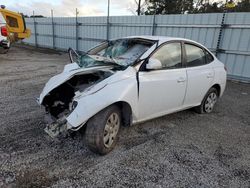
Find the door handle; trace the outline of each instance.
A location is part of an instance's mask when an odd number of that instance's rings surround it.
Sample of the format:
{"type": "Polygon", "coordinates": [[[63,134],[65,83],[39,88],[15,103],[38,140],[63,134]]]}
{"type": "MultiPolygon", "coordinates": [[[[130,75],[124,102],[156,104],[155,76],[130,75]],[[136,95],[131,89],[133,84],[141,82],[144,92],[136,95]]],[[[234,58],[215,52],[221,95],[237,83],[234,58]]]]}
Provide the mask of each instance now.
{"type": "Polygon", "coordinates": [[[180,77],[177,81],[177,83],[181,83],[186,81],[186,79],[182,77],[180,77]]]}

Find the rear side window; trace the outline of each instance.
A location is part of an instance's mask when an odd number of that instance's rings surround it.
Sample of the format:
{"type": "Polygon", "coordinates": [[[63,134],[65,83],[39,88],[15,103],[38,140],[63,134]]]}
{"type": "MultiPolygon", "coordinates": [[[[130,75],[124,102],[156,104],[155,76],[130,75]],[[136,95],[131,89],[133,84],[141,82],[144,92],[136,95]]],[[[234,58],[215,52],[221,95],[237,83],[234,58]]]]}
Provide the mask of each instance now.
{"type": "Polygon", "coordinates": [[[18,28],[18,20],[16,18],[8,16],[6,16],[6,20],[7,24],[11,27],[18,28]]]}
{"type": "Polygon", "coordinates": [[[207,51],[205,50],[206,59],[206,63],[211,63],[214,59],[212,55],[207,51]]]}
{"type": "Polygon", "coordinates": [[[187,67],[191,67],[205,65],[206,63],[206,56],[202,48],[198,47],[194,45],[189,44],[185,44],[186,55],[186,59],[187,67]]]}

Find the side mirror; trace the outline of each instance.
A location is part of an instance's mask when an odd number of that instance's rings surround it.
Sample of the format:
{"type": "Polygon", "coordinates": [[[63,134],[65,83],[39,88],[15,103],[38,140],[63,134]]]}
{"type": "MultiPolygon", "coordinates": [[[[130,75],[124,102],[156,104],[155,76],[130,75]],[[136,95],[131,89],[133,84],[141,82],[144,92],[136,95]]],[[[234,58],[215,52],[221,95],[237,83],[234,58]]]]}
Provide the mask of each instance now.
{"type": "Polygon", "coordinates": [[[150,58],[148,61],[147,65],[146,63],[146,68],[149,70],[155,70],[163,68],[162,67],[162,62],[161,64],[160,60],[154,58],[150,58]]]}

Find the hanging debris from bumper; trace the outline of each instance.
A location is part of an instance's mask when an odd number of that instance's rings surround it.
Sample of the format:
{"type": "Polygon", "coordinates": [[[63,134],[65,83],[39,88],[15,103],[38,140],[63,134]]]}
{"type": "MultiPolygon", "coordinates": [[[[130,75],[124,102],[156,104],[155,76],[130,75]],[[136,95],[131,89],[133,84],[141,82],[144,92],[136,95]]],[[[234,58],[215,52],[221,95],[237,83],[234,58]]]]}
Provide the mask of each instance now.
{"type": "Polygon", "coordinates": [[[45,120],[47,123],[47,124],[44,130],[49,136],[53,138],[57,137],[60,133],[65,132],[67,129],[67,124],[66,117],[63,117],[55,121],[53,117],[52,117],[48,114],[46,114],[45,119],[45,120]]]}

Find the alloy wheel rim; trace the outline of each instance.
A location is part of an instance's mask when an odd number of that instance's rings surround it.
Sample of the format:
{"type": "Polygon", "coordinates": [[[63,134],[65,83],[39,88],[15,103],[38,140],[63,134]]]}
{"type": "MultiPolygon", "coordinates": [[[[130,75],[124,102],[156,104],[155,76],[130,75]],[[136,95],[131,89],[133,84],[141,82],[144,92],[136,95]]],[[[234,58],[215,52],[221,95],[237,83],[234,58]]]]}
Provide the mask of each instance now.
{"type": "Polygon", "coordinates": [[[217,100],[217,94],[213,92],[209,94],[206,100],[205,105],[205,110],[208,114],[209,113],[212,111],[217,100]]]}
{"type": "Polygon", "coordinates": [[[116,113],[112,113],[109,117],[106,123],[104,130],[104,135],[103,139],[105,147],[110,148],[112,145],[117,135],[120,125],[120,119],[118,114],[116,113]]]}

